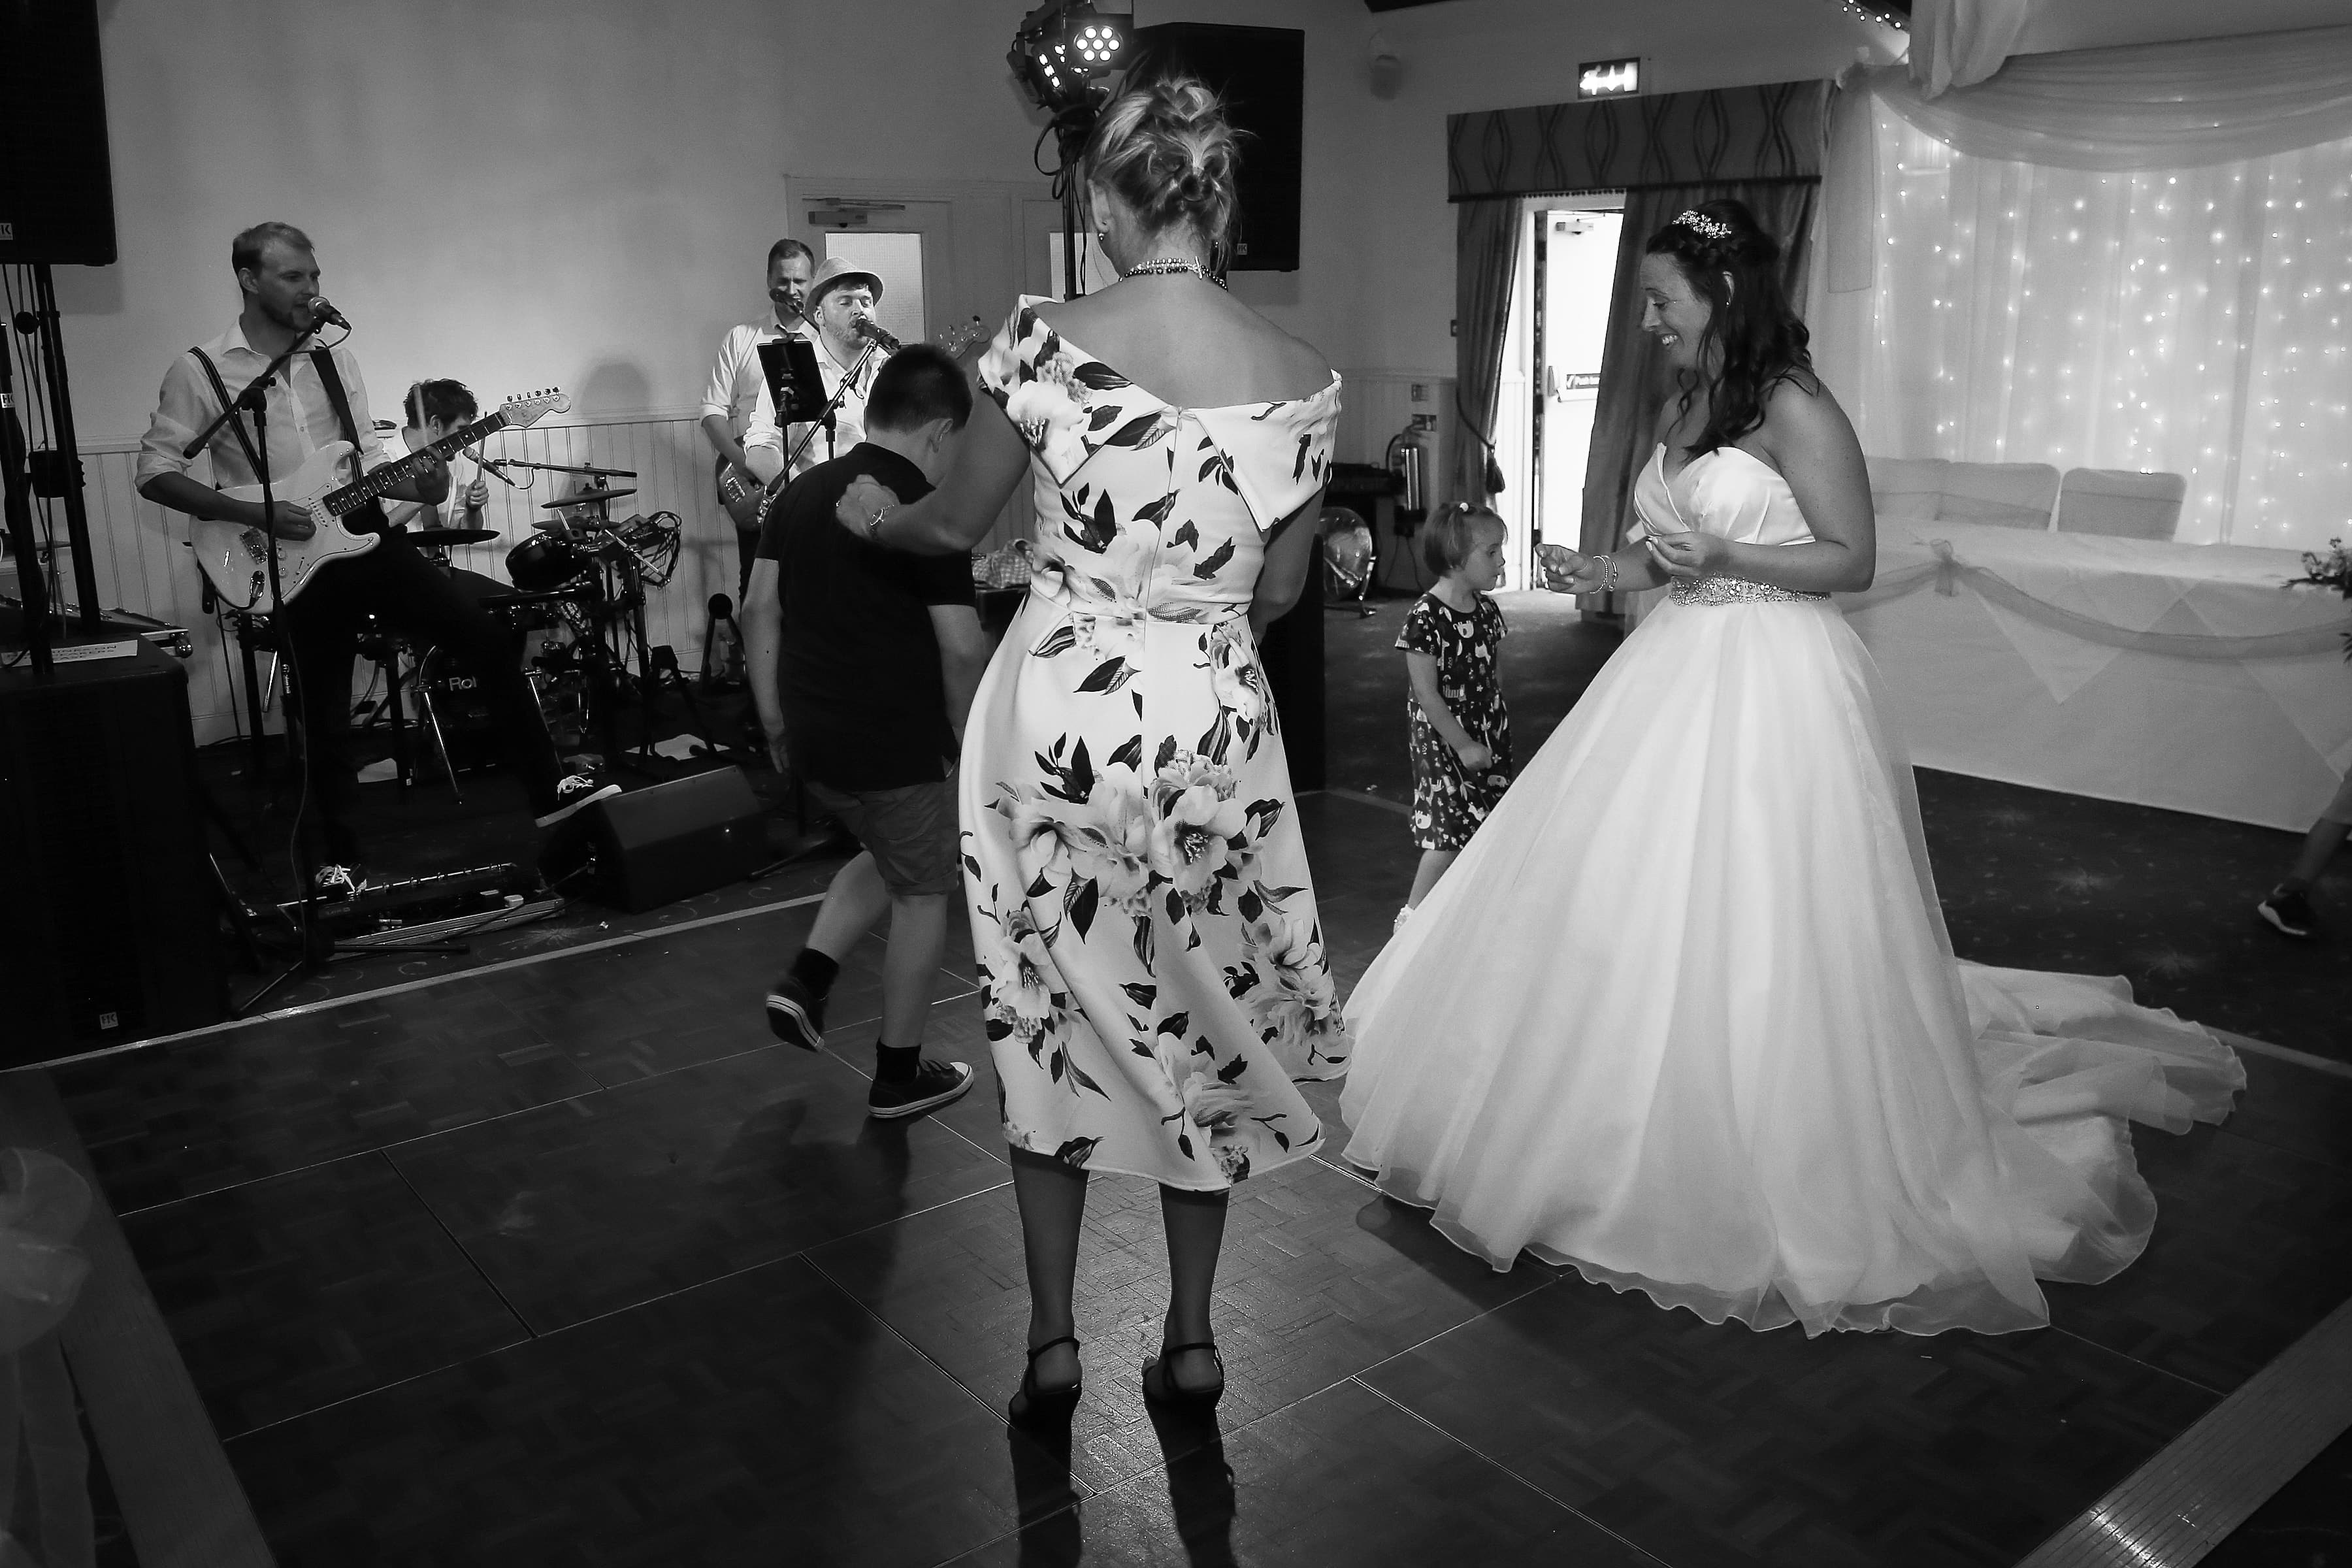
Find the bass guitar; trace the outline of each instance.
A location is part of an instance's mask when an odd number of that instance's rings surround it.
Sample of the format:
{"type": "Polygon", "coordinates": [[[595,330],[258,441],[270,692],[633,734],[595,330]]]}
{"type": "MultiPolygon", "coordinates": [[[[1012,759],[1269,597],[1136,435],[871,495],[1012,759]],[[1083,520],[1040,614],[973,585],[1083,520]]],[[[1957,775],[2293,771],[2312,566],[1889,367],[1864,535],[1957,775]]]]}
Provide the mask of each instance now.
{"type": "MultiPolygon", "coordinates": [[[[444,460],[501,429],[527,428],[547,415],[569,410],[569,398],[560,391],[549,390],[507,402],[500,408],[428,446],[377,468],[349,483],[338,483],[339,469],[354,450],[349,441],[332,441],[310,455],[294,473],[272,484],[276,500],[305,505],[316,528],[309,540],[278,540],[279,579],[286,600],[297,597],[320,569],[341,558],[366,552],[376,546],[381,534],[348,529],[342,520],[369,506],[392,488],[419,475],[429,455],[444,460]]],[[[264,528],[221,520],[191,519],[191,543],[204,574],[219,599],[238,611],[268,606],[269,539],[264,528]]],[[[220,493],[238,501],[260,502],[263,492],[258,485],[224,488],[220,493]]]]}

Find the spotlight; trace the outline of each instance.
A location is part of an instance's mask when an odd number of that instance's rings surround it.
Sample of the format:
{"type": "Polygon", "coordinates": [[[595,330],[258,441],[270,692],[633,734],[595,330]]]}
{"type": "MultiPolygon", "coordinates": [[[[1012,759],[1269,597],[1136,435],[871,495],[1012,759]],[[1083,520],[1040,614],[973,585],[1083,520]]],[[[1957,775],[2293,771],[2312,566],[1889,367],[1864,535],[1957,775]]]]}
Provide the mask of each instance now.
{"type": "Polygon", "coordinates": [[[1058,115],[1074,109],[1084,110],[1097,107],[1108,89],[1095,80],[1124,68],[1128,52],[1131,17],[1099,14],[1091,0],[1046,0],[1024,16],[1007,58],[1015,75],[1036,104],[1058,115]]]}

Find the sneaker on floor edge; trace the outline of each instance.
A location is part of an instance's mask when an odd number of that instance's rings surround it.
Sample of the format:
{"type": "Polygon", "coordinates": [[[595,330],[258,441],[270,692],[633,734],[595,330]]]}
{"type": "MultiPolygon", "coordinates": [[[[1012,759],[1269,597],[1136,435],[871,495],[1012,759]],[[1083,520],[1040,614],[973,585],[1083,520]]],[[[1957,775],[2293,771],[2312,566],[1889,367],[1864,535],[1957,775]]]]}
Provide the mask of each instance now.
{"type": "Polygon", "coordinates": [[[913,1079],[894,1081],[875,1078],[869,1090],[868,1111],[875,1118],[892,1119],[912,1116],[951,1102],[968,1091],[974,1078],[971,1067],[960,1062],[943,1063],[924,1059],[913,1079]]]}
{"type": "Polygon", "coordinates": [[[588,774],[575,773],[563,778],[557,784],[555,808],[536,817],[536,825],[543,829],[559,824],[590,803],[621,793],[618,784],[600,784],[588,774]]]}
{"type": "Polygon", "coordinates": [[[2310,937],[2314,921],[2307,898],[2300,892],[2274,892],[2257,904],[2257,914],[2283,934],[2298,939],[2310,937]]]}
{"type": "Polygon", "coordinates": [[[796,976],[789,973],[772,984],[765,1004],[766,1017],[772,1034],[782,1041],[814,1052],[823,1048],[824,1003],[796,976]]]}

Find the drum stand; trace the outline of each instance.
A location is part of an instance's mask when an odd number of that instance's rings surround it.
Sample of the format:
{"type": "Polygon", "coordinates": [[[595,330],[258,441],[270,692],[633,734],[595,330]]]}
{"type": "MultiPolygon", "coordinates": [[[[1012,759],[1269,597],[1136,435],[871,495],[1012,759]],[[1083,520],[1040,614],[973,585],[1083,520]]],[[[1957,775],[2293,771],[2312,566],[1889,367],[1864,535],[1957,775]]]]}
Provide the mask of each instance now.
{"type": "MultiPolygon", "coordinates": [[[[401,666],[402,644],[394,633],[373,624],[359,642],[359,652],[376,665],[383,694],[368,707],[368,716],[359,729],[368,731],[380,722],[388,723],[392,732],[394,763],[400,797],[404,802],[415,775],[402,698],[409,678],[401,666]]],[[[422,700],[436,745],[456,795],[457,785],[454,771],[447,768],[447,754],[427,694],[422,700]]]]}
{"type": "Polygon", "coordinates": [[[266,779],[268,756],[264,727],[268,705],[276,693],[282,667],[282,658],[274,631],[274,621],[267,610],[223,608],[238,645],[247,723],[247,738],[252,775],[257,782],[266,779]],[[270,673],[266,686],[258,674],[257,649],[267,649],[271,655],[270,673]]]}
{"type": "Polygon", "coordinates": [[[624,637],[634,637],[637,654],[636,679],[640,731],[634,771],[643,773],[656,757],[653,731],[657,715],[657,694],[665,682],[683,699],[691,731],[700,740],[706,752],[716,758],[723,750],[713,741],[691,687],[677,665],[674,648],[665,644],[657,651],[649,643],[646,624],[646,594],[640,567],[634,552],[623,548],[605,554],[606,563],[617,572],[622,588],[613,601],[615,614],[626,613],[627,622],[624,637]]]}

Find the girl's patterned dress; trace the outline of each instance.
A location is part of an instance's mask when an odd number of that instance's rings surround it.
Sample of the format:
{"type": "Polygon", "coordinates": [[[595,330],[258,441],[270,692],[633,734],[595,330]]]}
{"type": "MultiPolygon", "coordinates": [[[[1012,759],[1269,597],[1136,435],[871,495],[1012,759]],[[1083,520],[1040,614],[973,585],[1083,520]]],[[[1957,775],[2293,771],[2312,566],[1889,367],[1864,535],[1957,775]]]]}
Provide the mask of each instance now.
{"type": "Polygon", "coordinates": [[[1508,715],[1498,680],[1499,645],[1507,634],[1505,620],[1494,599],[1480,592],[1470,613],[1454,610],[1433,593],[1423,595],[1408,614],[1395,647],[1434,658],[1441,697],[1463,729],[1495,752],[1491,767],[1474,773],[1465,768],[1410,694],[1407,699],[1414,787],[1411,827],[1415,846],[1424,850],[1458,850],[1465,847],[1508,787],[1510,763],[1508,715]]]}
{"type": "Polygon", "coordinates": [[[1338,1077],[1350,1055],[1330,976],[1277,722],[1246,617],[1264,555],[1264,529],[1308,502],[1326,483],[1339,381],[1305,400],[1188,410],[1171,406],[1055,333],[1024,300],[982,362],[982,379],[1030,444],[1037,521],[1031,589],[979,689],[962,761],[961,809],[976,952],[1006,1135],[1013,1146],[1083,1166],[1139,1174],[1180,1189],[1215,1190],[1312,1152],[1323,1132],[1292,1079],[1338,1077]]]}

